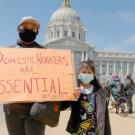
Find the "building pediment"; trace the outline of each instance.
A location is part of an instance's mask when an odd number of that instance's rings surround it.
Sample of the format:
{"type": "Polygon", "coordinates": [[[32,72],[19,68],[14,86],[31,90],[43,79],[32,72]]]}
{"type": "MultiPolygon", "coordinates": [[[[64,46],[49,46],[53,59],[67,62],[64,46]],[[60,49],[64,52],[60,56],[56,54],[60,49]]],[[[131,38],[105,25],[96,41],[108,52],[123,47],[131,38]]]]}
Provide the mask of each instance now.
{"type": "Polygon", "coordinates": [[[52,45],[56,44],[57,45],[61,45],[59,46],[63,45],[68,46],[68,45],[73,46],[79,46],[77,47],[81,46],[85,46],[88,47],[86,46],[94,48],[93,47],[93,46],[84,42],[80,40],[75,39],[71,37],[65,37],[63,38],[57,39],[53,41],[48,42],[47,44],[46,42],[44,46],[52,45]]]}

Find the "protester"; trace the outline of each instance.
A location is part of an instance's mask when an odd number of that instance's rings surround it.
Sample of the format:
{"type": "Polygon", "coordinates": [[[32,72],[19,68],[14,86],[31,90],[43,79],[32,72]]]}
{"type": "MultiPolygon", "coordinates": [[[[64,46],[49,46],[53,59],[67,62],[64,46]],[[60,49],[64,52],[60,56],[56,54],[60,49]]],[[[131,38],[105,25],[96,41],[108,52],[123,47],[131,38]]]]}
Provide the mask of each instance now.
{"type": "MultiPolygon", "coordinates": [[[[31,115],[32,108],[34,108],[36,104],[37,103],[12,103],[4,104],[4,108],[6,123],[9,135],[44,135],[45,133],[45,129],[46,123],[42,123],[42,122],[36,119],[32,116],[31,115]]],[[[39,30],[40,26],[39,22],[33,17],[32,16],[28,16],[22,18],[17,28],[19,39],[17,42],[17,48],[42,48],[40,49],[44,48],[38,44],[35,40],[39,30]]],[[[77,87],[75,92],[73,93],[76,99],[77,97],[77,100],[80,95],[80,92],[76,90],[78,90],[78,88],[77,87]]],[[[56,110],[56,105],[55,108],[56,110]]],[[[61,103],[60,101],[59,103],[61,103]]],[[[38,109],[37,107],[36,109],[38,109]]]]}
{"type": "MultiPolygon", "coordinates": [[[[44,135],[45,127],[45,125],[37,121],[30,118],[29,115],[30,110],[33,103],[12,103],[10,104],[5,104],[4,107],[5,116],[7,128],[9,133],[9,135],[44,135]]],[[[23,17],[20,22],[18,27],[17,28],[19,39],[17,42],[17,47],[20,48],[44,48],[38,44],[35,40],[39,30],[40,26],[39,22],[33,17],[31,16],[27,16],[29,17],[23,17]]]]}
{"type": "Polygon", "coordinates": [[[118,74],[117,73],[113,73],[112,76],[111,80],[110,81],[107,86],[108,90],[110,90],[111,95],[110,93],[111,98],[110,96],[110,98],[112,102],[112,105],[115,106],[116,110],[117,115],[119,113],[118,109],[119,111],[119,108],[117,102],[118,98],[122,96],[124,97],[124,88],[123,83],[122,83],[120,78],[118,74]]]}
{"type": "Polygon", "coordinates": [[[124,88],[127,94],[128,104],[128,112],[131,113],[133,112],[133,100],[132,102],[134,90],[135,87],[134,82],[132,78],[131,74],[127,75],[127,76],[124,83],[124,88]]]}
{"type": "Polygon", "coordinates": [[[67,130],[70,134],[75,135],[111,135],[111,131],[109,117],[107,106],[106,99],[105,91],[101,88],[100,84],[95,76],[95,67],[93,61],[85,61],[80,63],[79,73],[78,78],[78,86],[79,86],[81,90],[81,94],[78,101],[76,102],[62,102],[62,108],[65,109],[70,106],[71,106],[71,113],[67,128],[67,130]]]}
{"type": "Polygon", "coordinates": [[[111,80],[108,84],[109,89],[110,87],[111,93],[113,98],[116,98],[118,94],[122,93],[121,92],[121,83],[122,85],[121,80],[118,74],[114,73],[113,72],[111,80]]]}

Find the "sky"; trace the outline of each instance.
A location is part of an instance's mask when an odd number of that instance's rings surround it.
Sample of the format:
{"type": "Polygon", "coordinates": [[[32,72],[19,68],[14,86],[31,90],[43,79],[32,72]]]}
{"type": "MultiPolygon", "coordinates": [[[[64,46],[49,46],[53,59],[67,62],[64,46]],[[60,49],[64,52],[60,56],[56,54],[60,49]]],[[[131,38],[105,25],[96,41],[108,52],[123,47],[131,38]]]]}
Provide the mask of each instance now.
{"type": "MultiPolygon", "coordinates": [[[[74,10],[78,12],[82,23],[86,29],[86,42],[90,44],[94,45],[96,51],[105,51],[128,52],[135,52],[135,0],[70,0],[71,6],[74,10]]],[[[40,44],[43,44],[45,35],[45,29],[52,14],[56,10],[61,6],[63,0],[0,0],[0,47],[4,47],[15,44],[18,38],[18,34],[16,29],[22,17],[27,16],[32,16],[36,18],[40,22],[41,26],[37,39],[40,44]]]]}

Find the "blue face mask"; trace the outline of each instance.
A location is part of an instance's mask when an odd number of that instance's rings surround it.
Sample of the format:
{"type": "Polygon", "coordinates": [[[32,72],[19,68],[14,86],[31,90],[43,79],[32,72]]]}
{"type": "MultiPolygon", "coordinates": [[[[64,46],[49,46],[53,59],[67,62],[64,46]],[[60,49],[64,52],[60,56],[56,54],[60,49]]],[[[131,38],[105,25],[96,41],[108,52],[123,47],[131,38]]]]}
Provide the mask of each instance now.
{"type": "Polygon", "coordinates": [[[91,82],[93,79],[94,81],[94,75],[92,74],[86,74],[80,73],[79,75],[79,79],[82,83],[87,84],[91,82]]]}

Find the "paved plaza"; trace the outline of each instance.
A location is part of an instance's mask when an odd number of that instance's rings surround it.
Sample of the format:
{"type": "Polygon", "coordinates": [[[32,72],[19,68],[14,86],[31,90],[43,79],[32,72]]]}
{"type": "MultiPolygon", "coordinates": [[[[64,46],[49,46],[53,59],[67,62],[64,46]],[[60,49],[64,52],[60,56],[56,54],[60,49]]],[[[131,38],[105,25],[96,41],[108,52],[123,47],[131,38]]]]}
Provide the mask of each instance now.
{"type": "MultiPolygon", "coordinates": [[[[112,130],[112,135],[134,135],[135,133],[135,95],[133,100],[134,102],[134,110],[133,114],[130,114],[126,117],[122,117],[116,114],[115,115],[115,110],[111,110],[110,113],[110,118],[112,130]]],[[[68,111],[61,112],[61,115],[59,125],[58,127],[54,128],[47,127],[46,130],[46,135],[57,135],[55,134],[62,135],[70,135],[65,131],[67,122],[70,114],[70,113],[69,109],[68,111]]],[[[2,110],[2,106],[0,109],[0,135],[8,135],[5,124],[4,115],[2,110]]]]}

